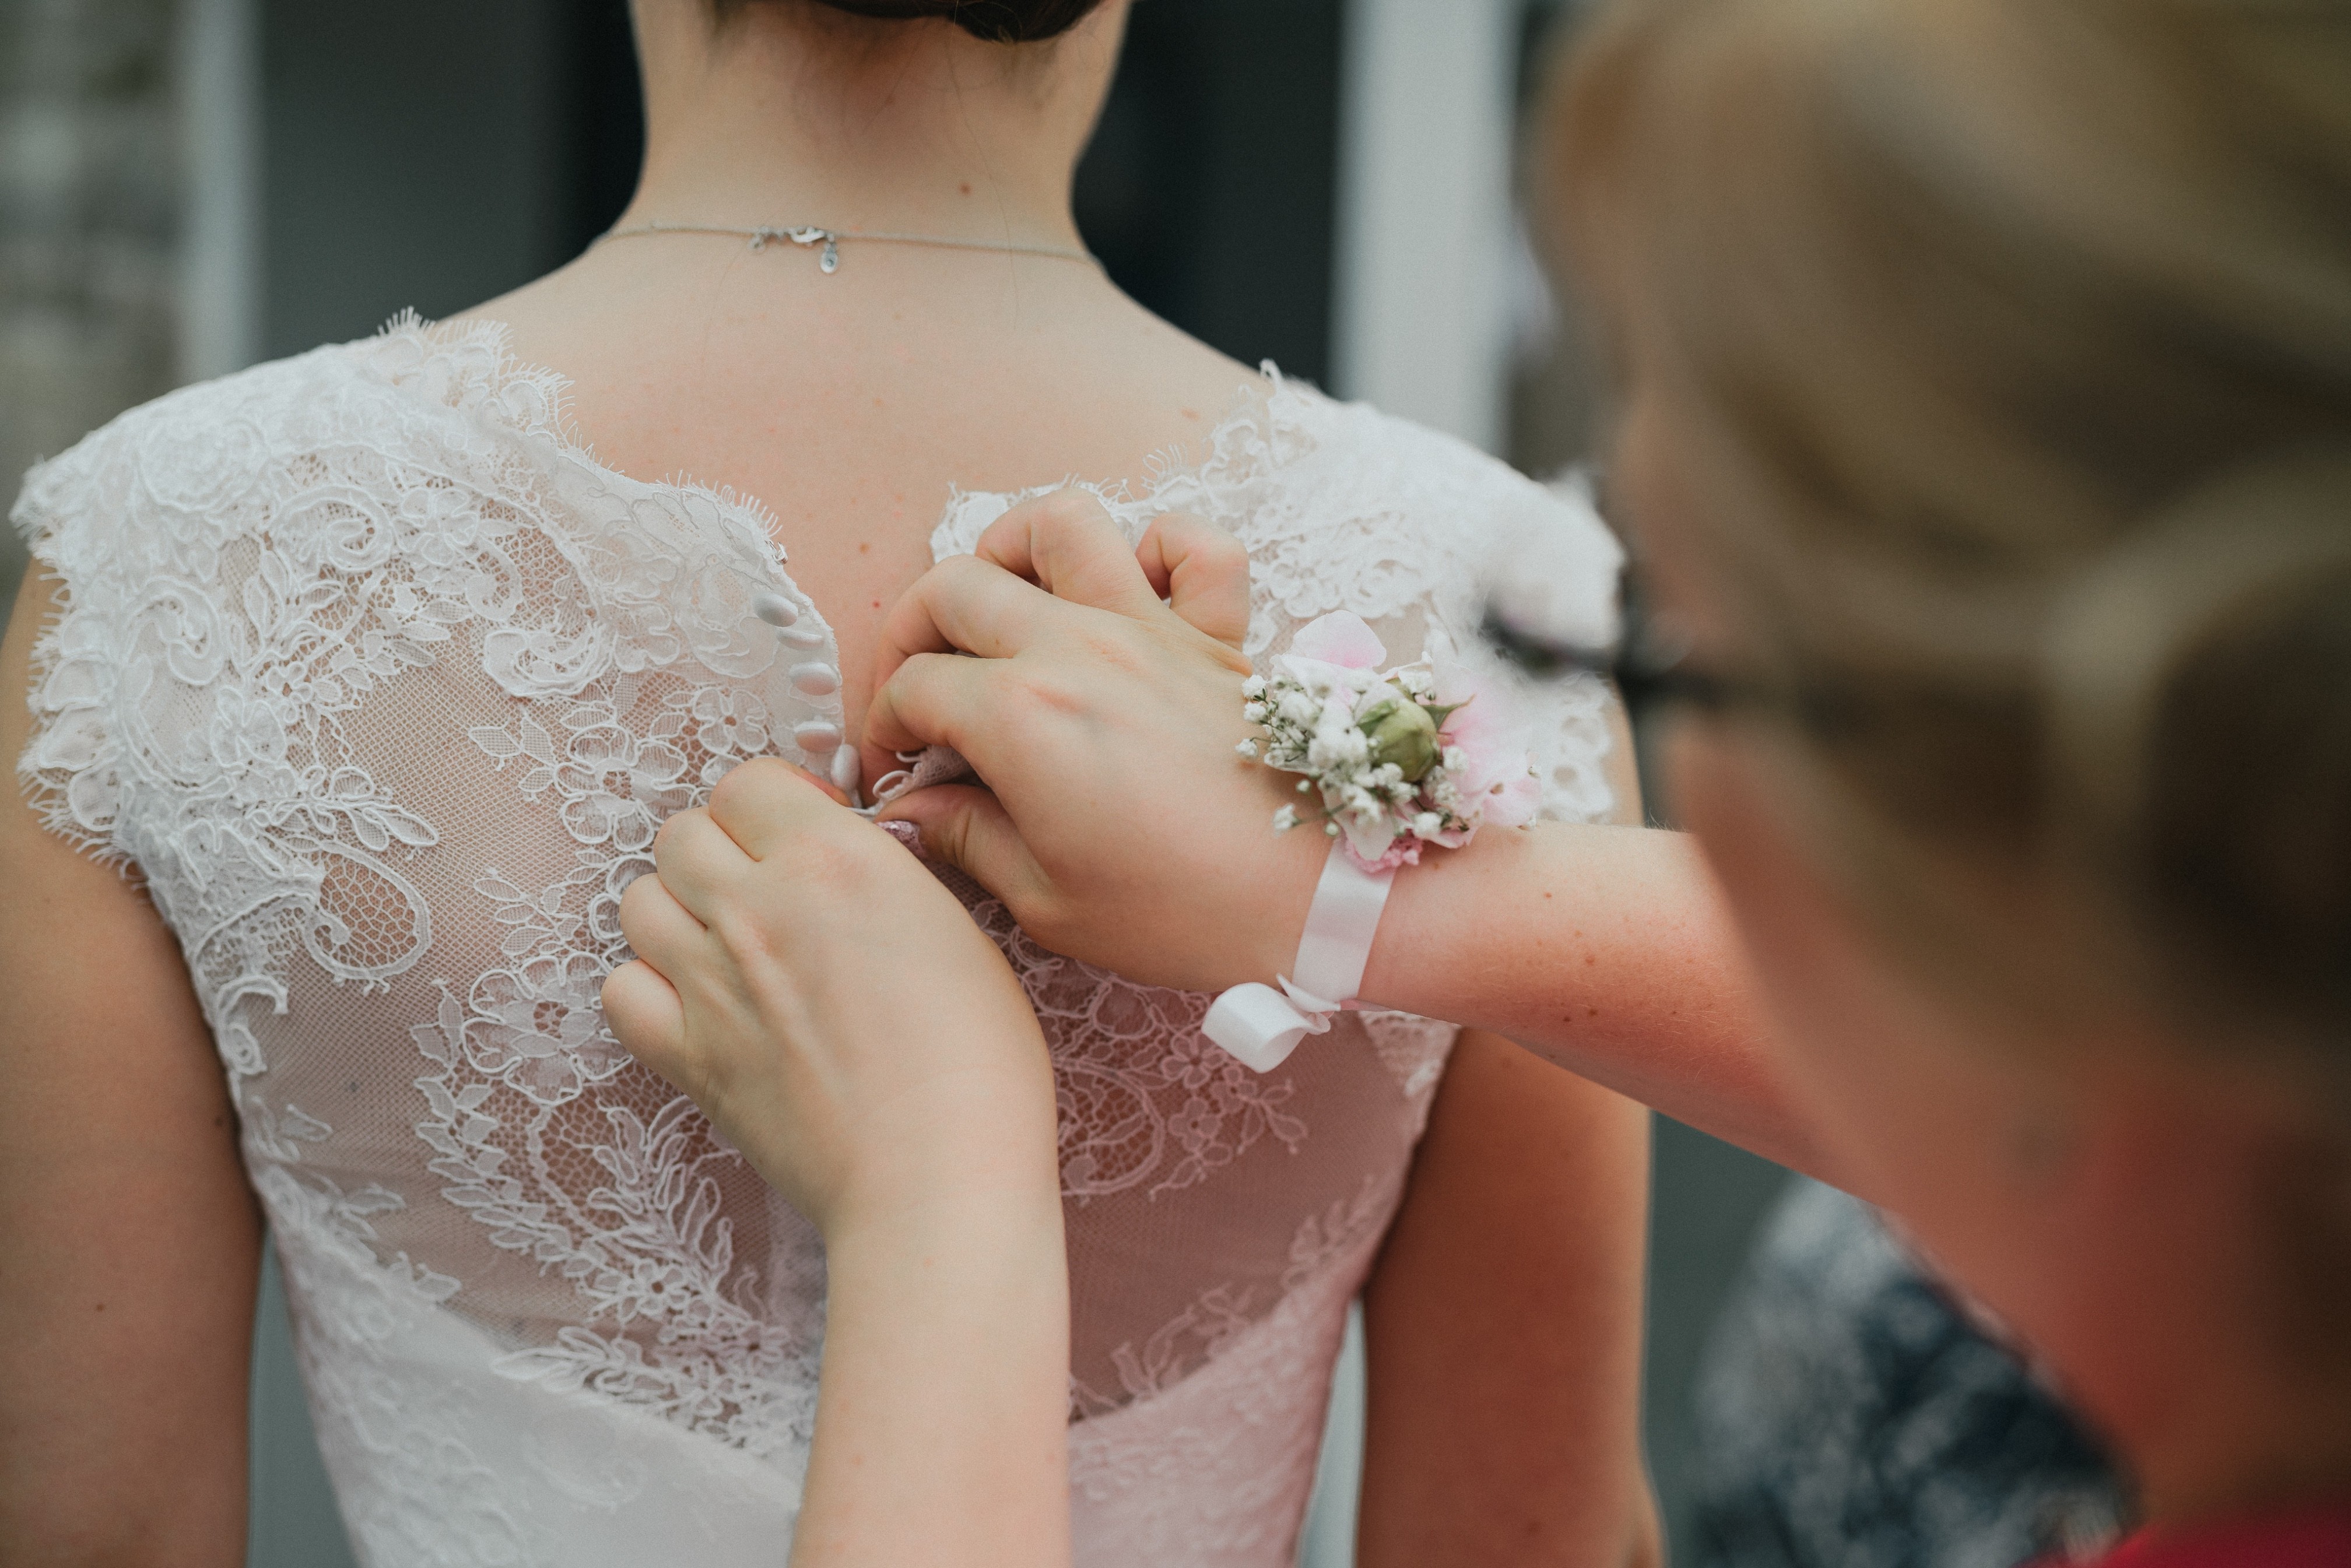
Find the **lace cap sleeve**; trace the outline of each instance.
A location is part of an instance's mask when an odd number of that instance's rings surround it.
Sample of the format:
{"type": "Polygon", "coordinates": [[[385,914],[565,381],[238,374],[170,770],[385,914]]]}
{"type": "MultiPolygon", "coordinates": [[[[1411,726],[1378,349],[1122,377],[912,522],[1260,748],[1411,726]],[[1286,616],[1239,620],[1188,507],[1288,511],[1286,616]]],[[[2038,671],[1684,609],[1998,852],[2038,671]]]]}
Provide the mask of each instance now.
{"type": "Polygon", "coordinates": [[[110,428],[31,470],[10,515],[35,562],[55,580],[54,601],[34,644],[26,700],[33,718],[26,744],[16,763],[19,784],[47,829],[100,859],[120,865],[131,858],[117,836],[120,784],[120,726],[115,714],[122,689],[128,627],[122,622],[136,565],[122,536],[122,495],[109,496],[105,482],[118,457],[110,428]]]}
{"type": "MultiPolygon", "coordinates": [[[[1573,475],[1544,487],[1528,486],[1505,530],[1489,579],[1489,591],[1509,591],[1518,601],[1531,594],[1545,601],[1536,606],[1513,601],[1512,617],[1523,622],[1531,609],[1543,626],[1568,640],[1603,643],[1613,637],[1624,549],[1597,513],[1582,475],[1573,475]]],[[[1494,657],[1479,637],[1480,653],[1490,661],[1529,719],[1529,752],[1542,789],[1542,818],[1583,823],[1605,819],[1616,803],[1604,767],[1614,742],[1610,719],[1615,699],[1604,681],[1591,674],[1534,680],[1494,657]]]]}
{"type": "Polygon", "coordinates": [[[1386,421],[1389,448],[1409,454],[1395,488],[1407,498],[1396,510],[1402,526],[1384,551],[1392,562],[1407,554],[1429,563],[1419,591],[1431,614],[1426,646],[1468,662],[1503,705],[1511,726],[1522,732],[1541,791],[1541,817],[1556,821],[1588,822],[1606,819],[1616,802],[1605,764],[1615,741],[1611,716],[1616,700],[1605,682],[1593,675],[1535,679],[1501,656],[1483,632],[1488,610],[1499,600],[1508,601],[1514,621],[1529,618],[1567,641],[1604,643],[1614,636],[1624,552],[1578,476],[1545,486],[1481,453],[1395,421],[1386,421]]]}

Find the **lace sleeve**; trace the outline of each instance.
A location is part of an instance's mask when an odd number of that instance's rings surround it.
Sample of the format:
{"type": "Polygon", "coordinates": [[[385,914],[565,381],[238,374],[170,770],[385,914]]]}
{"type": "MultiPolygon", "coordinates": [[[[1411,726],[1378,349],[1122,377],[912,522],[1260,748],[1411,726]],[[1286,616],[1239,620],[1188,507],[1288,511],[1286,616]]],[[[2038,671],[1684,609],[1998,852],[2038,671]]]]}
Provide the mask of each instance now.
{"type": "Polygon", "coordinates": [[[1613,633],[1617,589],[1624,560],[1623,549],[1593,507],[1582,475],[1572,475],[1546,487],[1518,481],[1498,498],[1490,559],[1484,569],[1464,652],[1504,694],[1525,726],[1531,762],[1541,783],[1543,820],[1571,822],[1602,821],[1616,804],[1604,764],[1614,743],[1610,719],[1617,700],[1604,682],[1592,675],[1536,679],[1499,658],[1480,631],[1490,598],[1507,594],[1513,620],[1534,619],[1548,629],[1580,641],[1604,641],[1613,633]]]}
{"type": "Polygon", "coordinates": [[[55,604],[34,645],[26,699],[33,717],[27,743],[16,764],[20,786],[47,829],[104,862],[125,865],[131,858],[117,836],[120,779],[120,727],[113,718],[122,678],[123,628],[117,612],[136,570],[112,527],[99,481],[105,471],[106,432],[29,473],[11,515],[36,563],[57,581],[55,604]]]}
{"type": "MultiPolygon", "coordinates": [[[[1597,642],[1613,637],[1624,551],[1596,509],[1588,478],[1577,470],[1546,486],[1545,503],[1532,509],[1531,532],[1511,554],[1525,557],[1519,581],[1534,587],[1545,601],[1539,613],[1553,632],[1597,642]]],[[[1610,720],[1619,701],[1604,682],[1591,674],[1540,681],[1518,676],[1532,723],[1531,755],[1543,791],[1542,817],[1550,821],[1591,822],[1605,819],[1616,804],[1604,763],[1615,741],[1610,720]]],[[[1511,612],[1522,615],[1527,606],[1514,603],[1511,612]]]]}

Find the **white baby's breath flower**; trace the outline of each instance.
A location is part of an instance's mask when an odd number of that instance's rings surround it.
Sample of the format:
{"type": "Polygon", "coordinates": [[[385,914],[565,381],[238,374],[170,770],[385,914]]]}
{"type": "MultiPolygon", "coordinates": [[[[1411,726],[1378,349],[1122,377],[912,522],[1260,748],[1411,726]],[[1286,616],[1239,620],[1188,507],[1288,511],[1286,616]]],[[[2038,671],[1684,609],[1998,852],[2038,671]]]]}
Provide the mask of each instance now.
{"type": "MultiPolygon", "coordinates": [[[[1475,831],[1487,801],[1464,801],[1458,781],[1471,758],[1460,745],[1431,747],[1446,711],[1436,706],[1437,676],[1426,660],[1378,675],[1369,668],[1284,657],[1270,676],[1250,675],[1244,683],[1244,716],[1263,734],[1236,745],[1237,754],[1301,776],[1295,793],[1318,802],[1324,834],[1345,839],[1361,858],[1387,846],[1383,866],[1417,852],[1418,845],[1475,831]],[[1415,733],[1421,737],[1417,751],[1405,742],[1415,733]],[[1408,711],[1416,703],[1426,715],[1408,711]]],[[[1286,831],[1301,821],[1304,800],[1274,814],[1276,829],[1286,831]]]]}

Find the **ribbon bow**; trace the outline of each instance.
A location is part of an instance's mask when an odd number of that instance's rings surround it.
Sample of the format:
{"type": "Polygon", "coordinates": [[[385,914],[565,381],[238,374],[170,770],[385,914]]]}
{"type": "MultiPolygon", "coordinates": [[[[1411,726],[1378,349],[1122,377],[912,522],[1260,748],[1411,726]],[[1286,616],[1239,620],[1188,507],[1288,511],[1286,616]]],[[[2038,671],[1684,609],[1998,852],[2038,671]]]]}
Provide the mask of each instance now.
{"type": "Polygon", "coordinates": [[[1296,985],[1287,977],[1280,977],[1280,990],[1254,981],[1229,988],[1216,998],[1203,1021],[1202,1033],[1245,1065],[1260,1073],[1270,1071],[1286,1060],[1307,1035],[1327,1032],[1344,1003],[1327,1000],[1296,985]]]}
{"type": "Polygon", "coordinates": [[[1395,876],[1395,870],[1366,871],[1338,841],[1328,854],[1306,921],[1293,968],[1299,979],[1279,976],[1280,989],[1252,981],[1224,991],[1210,1007],[1201,1028],[1208,1039],[1255,1071],[1266,1072],[1280,1065],[1307,1035],[1327,1032],[1334,1016],[1357,996],[1378,924],[1395,876]]]}

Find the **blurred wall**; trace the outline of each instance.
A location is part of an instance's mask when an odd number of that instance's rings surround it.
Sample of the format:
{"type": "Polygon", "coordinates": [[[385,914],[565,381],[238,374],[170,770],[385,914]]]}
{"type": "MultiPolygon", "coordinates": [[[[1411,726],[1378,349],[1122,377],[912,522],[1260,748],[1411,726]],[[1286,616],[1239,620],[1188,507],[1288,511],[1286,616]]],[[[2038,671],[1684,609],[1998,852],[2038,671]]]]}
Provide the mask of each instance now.
{"type": "Polygon", "coordinates": [[[1506,428],[1502,364],[1508,325],[1513,79],[1520,0],[1350,0],[1343,53],[1343,158],[1339,172],[1335,390],[1499,454],[1506,428]]]}
{"type": "Polygon", "coordinates": [[[1077,178],[1076,208],[1081,230],[1114,280],[1154,312],[1248,364],[1272,359],[1287,374],[1322,384],[1330,381],[1342,5],[1339,0],[1138,0],[1118,76],[1077,178]]]}
{"type": "Polygon", "coordinates": [[[569,0],[404,0],[400,5],[262,0],[266,279],[262,358],[274,358],[370,333],[398,310],[413,306],[429,318],[450,314],[507,290],[568,259],[570,52],[566,37],[569,0]]]}
{"type": "MultiPolygon", "coordinates": [[[[177,379],[178,309],[176,258],[183,200],[173,61],[175,7],[171,0],[0,0],[0,470],[12,500],[17,479],[35,460],[59,452],[113,414],[167,390],[177,379]]],[[[0,548],[0,589],[12,604],[25,560],[14,528],[0,548]]]]}

